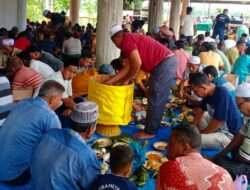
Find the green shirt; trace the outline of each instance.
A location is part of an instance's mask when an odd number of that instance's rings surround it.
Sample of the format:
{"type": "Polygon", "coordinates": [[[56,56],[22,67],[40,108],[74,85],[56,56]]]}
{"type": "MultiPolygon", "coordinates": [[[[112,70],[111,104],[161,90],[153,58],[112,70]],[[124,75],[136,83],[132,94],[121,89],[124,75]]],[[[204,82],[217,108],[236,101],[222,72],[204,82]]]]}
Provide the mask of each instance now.
{"type": "Polygon", "coordinates": [[[217,49],[214,51],[219,54],[223,62],[224,66],[224,70],[225,74],[228,73],[232,72],[231,71],[231,66],[225,54],[221,50],[217,49]]]}
{"type": "Polygon", "coordinates": [[[236,60],[234,65],[233,67],[232,74],[235,74],[239,76],[239,84],[241,84],[241,83],[246,81],[247,77],[250,73],[250,56],[248,55],[243,55],[241,56],[236,60]]]}

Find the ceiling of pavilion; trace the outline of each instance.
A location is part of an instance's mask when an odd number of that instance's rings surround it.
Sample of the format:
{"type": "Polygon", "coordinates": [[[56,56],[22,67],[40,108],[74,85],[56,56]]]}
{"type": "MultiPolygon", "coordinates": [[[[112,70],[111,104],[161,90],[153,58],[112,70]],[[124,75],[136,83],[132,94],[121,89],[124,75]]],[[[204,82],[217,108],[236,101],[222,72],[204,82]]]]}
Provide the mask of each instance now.
{"type": "MultiPolygon", "coordinates": [[[[246,1],[238,0],[189,0],[192,2],[208,3],[210,2],[213,3],[224,3],[228,4],[226,3],[233,4],[250,4],[250,0],[244,0],[246,1]]],[[[171,0],[165,0],[167,2],[171,0]]]]}

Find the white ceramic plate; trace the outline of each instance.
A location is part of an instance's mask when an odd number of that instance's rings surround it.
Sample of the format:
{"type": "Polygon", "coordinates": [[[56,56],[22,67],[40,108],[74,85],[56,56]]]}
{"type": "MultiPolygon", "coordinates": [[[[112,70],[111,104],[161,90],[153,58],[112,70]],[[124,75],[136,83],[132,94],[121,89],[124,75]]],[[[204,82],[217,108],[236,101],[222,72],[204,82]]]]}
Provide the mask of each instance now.
{"type": "Polygon", "coordinates": [[[158,151],[150,151],[146,153],[146,158],[149,160],[158,161],[163,157],[165,156],[160,152],[158,151]]]}
{"type": "Polygon", "coordinates": [[[168,143],[167,143],[163,141],[157,141],[159,142],[155,142],[153,145],[154,148],[158,150],[166,150],[167,148],[168,143]]]}
{"type": "Polygon", "coordinates": [[[122,145],[129,146],[128,143],[124,142],[118,142],[114,144],[113,147],[115,147],[119,145],[122,145]]]}
{"type": "Polygon", "coordinates": [[[100,148],[108,147],[108,146],[112,145],[112,140],[109,138],[99,138],[101,139],[97,139],[94,143],[95,145],[97,143],[100,148]]]}

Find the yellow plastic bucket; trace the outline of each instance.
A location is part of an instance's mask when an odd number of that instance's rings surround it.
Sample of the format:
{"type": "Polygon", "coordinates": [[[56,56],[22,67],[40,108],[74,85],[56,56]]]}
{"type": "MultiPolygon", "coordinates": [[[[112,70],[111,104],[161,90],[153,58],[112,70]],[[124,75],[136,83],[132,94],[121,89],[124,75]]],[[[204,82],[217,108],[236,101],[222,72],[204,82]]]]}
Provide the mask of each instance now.
{"type": "Polygon", "coordinates": [[[90,78],[89,80],[88,95],[88,100],[96,102],[99,107],[99,113],[98,124],[107,125],[127,125],[131,120],[131,114],[133,101],[134,83],[128,84],[130,85],[118,86],[114,86],[102,84],[105,80],[109,79],[112,76],[104,75],[98,75],[100,76],[95,76],[90,78]]]}

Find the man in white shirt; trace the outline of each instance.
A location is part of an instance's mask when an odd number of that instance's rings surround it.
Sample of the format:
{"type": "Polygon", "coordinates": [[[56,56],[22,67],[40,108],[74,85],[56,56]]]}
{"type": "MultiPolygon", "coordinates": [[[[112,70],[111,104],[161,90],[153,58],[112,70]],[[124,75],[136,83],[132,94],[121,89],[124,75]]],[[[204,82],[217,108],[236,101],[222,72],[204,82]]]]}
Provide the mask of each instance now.
{"type": "Polygon", "coordinates": [[[38,94],[39,90],[43,83],[49,80],[53,80],[58,82],[62,85],[64,86],[65,90],[63,94],[63,100],[62,98],[63,104],[58,108],[59,110],[62,106],[64,108],[60,110],[63,112],[65,111],[65,110],[69,112],[69,110],[73,110],[75,104],[73,100],[72,93],[72,80],[73,78],[77,73],[78,68],[79,60],[78,58],[70,57],[66,57],[64,61],[64,66],[62,70],[54,73],[44,80],[40,86],[37,89],[34,94],[34,96],[35,98],[38,94]]]}
{"type": "Polygon", "coordinates": [[[215,39],[211,38],[211,35],[209,31],[208,31],[206,32],[205,33],[205,37],[204,42],[215,42],[215,39]]]}
{"type": "Polygon", "coordinates": [[[68,32],[65,35],[66,39],[67,38],[63,43],[62,52],[68,56],[74,56],[79,58],[80,57],[82,48],[80,39],[74,38],[73,39],[72,33],[68,32]]]}
{"type": "Polygon", "coordinates": [[[31,59],[30,62],[30,68],[32,68],[38,72],[42,77],[44,79],[48,78],[48,77],[54,73],[54,70],[48,65],[43,62],[42,62],[38,60],[31,59]]]}
{"type": "Polygon", "coordinates": [[[193,39],[193,35],[197,34],[196,33],[196,19],[191,15],[192,11],[192,7],[187,7],[186,11],[186,15],[182,18],[181,23],[180,30],[180,34],[184,34],[186,37],[189,44],[190,46],[192,43],[193,39]]]}
{"type": "Polygon", "coordinates": [[[236,41],[231,39],[230,40],[228,36],[225,36],[224,39],[225,47],[225,51],[226,51],[231,48],[235,46],[236,46],[236,41]]]}

